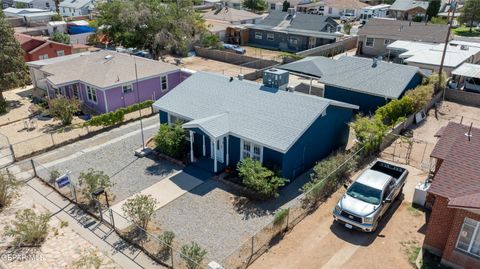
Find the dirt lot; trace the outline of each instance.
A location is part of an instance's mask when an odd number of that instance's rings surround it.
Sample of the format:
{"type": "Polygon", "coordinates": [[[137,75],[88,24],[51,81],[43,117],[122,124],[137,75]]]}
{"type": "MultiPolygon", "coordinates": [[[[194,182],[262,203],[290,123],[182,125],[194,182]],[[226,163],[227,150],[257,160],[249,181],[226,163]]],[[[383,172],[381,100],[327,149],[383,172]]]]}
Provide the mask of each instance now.
{"type": "Polygon", "coordinates": [[[248,56],[264,59],[280,61],[279,56],[282,52],[280,51],[270,50],[259,48],[252,47],[246,46],[242,46],[244,47],[246,51],[245,55],[248,56]]]}
{"type": "MultiPolygon", "coordinates": [[[[235,77],[239,74],[246,74],[255,71],[255,69],[243,67],[236,65],[204,58],[195,56],[189,57],[181,58],[181,62],[180,66],[183,68],[189,69],[197,71],[204,71],[222,74],[227,76],[231,76],[235,77]]],[[[172,64],[175,64],[175,57],[167,56],[165,61],[172,64]]]]}
{"type": "Polygon", "coordinates": [[[18,88],[13,90],[2,92],[10,107],[10,111],[8,113],[0,115],[0,126],[18,120],[27,118],[30,113],[28,110],[31,104],[28,96],[34,93],[32,90],[33,86],[28,86],[23,88],[18,88]]]}

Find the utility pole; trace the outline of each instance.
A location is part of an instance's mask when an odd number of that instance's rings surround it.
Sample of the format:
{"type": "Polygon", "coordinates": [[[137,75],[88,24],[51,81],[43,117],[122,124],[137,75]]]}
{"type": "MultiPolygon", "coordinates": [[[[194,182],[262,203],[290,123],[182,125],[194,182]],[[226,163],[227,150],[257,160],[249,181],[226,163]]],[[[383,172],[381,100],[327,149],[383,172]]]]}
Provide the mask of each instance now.
{"type": "MultiPolygon", "coordinates": [[[[445,58],[450,36],[452,26],[454,18],[457,5],[457,4],[456,0],[452,0],[451,2],[450,0],[450,7],[453,7],[452,16],[450,19],[450,8],[447,15],[447,20],[448,28],[445,42],[440,65],[439,70],[439,77],[437,86],[438,90],[442,84],[442,79],[444,63],[445,58]]],[[[444,87],[443,92],[443,102],[445,99],[446,87],[444,87]]]]}
{"type": "MultiPolygon", "coordinates": [[[[138,75],[136,61],[136,56],[133,56],[134,59],[135,71],[136,85],[137,99],[138,104],[140,101],[139,90],[138,75]]],[[[145,150],[145,146],[144,133],[143,127],[142,114],[141,109],[139,110],[140,120],[141,133],[142,143],[142,150],[145,150]]]]}

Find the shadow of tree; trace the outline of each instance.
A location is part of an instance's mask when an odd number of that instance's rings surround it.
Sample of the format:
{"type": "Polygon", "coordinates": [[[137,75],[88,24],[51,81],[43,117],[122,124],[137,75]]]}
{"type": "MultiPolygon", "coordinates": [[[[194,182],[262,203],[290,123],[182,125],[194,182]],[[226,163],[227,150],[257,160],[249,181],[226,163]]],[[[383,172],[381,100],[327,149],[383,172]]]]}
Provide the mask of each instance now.
{"type": "Polygon", "coordinates": [[[257,217],[263,217],[268,215],[272,215],[277,208],[278,207],[270,205],[264,202],[253,201],[245,197],[239,196],[235,196],[233,199],[233,204],[235,209],[238,213],[243,215],[246,220],[257,217]]]}

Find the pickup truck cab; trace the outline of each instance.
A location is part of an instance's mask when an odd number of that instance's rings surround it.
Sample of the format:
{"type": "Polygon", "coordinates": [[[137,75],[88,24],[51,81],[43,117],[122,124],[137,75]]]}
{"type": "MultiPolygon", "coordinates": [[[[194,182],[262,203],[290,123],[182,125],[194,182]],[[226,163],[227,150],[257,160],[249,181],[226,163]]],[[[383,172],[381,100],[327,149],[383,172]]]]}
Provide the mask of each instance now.
{"type": "Polygon", "coordinates": [[[333,211],[333,216],[335,221],[342,223],[345,227],[350,229],[355,228],[367,232],[371,232],[375,231],[381,218],[391,205],[392,201],[396,199],[402,193],[408,172],[406,169],[383,161],[377,160],[367,169],[348,187],[346,192],[343,197],[339,200],[333,211]]]}

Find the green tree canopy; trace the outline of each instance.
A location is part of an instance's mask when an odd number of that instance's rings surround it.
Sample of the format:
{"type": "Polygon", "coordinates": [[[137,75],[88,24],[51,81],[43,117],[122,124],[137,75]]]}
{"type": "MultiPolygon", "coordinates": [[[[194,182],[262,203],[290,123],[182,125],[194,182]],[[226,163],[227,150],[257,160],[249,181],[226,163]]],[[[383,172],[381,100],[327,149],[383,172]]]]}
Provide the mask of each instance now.
{"type": "Polygon", "coordinates": [[[282,11],[284,12],[288,11],[288,8],[290,8],[290,2],[286,0],[285,0],[282,5],[282,11]]]}
{"type": "Polygon", "coordinates": [[[266,10],[267,8],[267,2],[264,0],[244,0],[243,2],[243,6],[248,9],[254,12],[261,12],[266,10]]]}
{"type": "Polygon", "coordinates": [[[3,12],[0,9],[0,113],[6,112],[7,108],[6,100],[4,98],[2,92],[18,87],[24,86],[30,83],[29,73],[23,55],[24,53],[19,44],[14,37],[14,32],[10,24],[5,19],[3,12]]]}
{"type": "Polygon", "coordinates": [[[67,45],[70,44],[70,36],[67,34],[60,32],[55,32],[51,38],[50,36],[50,40],[53,41],[60,43],[67,44],[67,45]]]}
{"type": "Polygon", "coordinates": [[[472,32],[472,28],[476,25],[473,24],[479,20],[480,20],[480,0],[466,0],[463,9],[461,10],[460,21],[463,23],[467,23],[470,27],[470,32],[472,32]]]}
{"type": "Polygon", "coordinates": [[[98,4],[97,8],[99,13],[98,18],[98,23],[101,33],[106,35],[113,44],[117,44],[126,47],[131,47],[148,50],[154,59],[158,59],[161,52],[167,50],[179,54],[186,54],[188,46],[194,39],[198,35],[206,30],[203,19],[196,13],[190,0],[167,1],[157,0],[115,0],[98,4]]]}
{"type": "Polygon", "coordinates": [[[441,1],[439,0],[431,0],[429,3],[428,7],[426,11],[427,17],[428,15],[428,20],[430,20],[438,15],[441,5],[441,1]]]}

